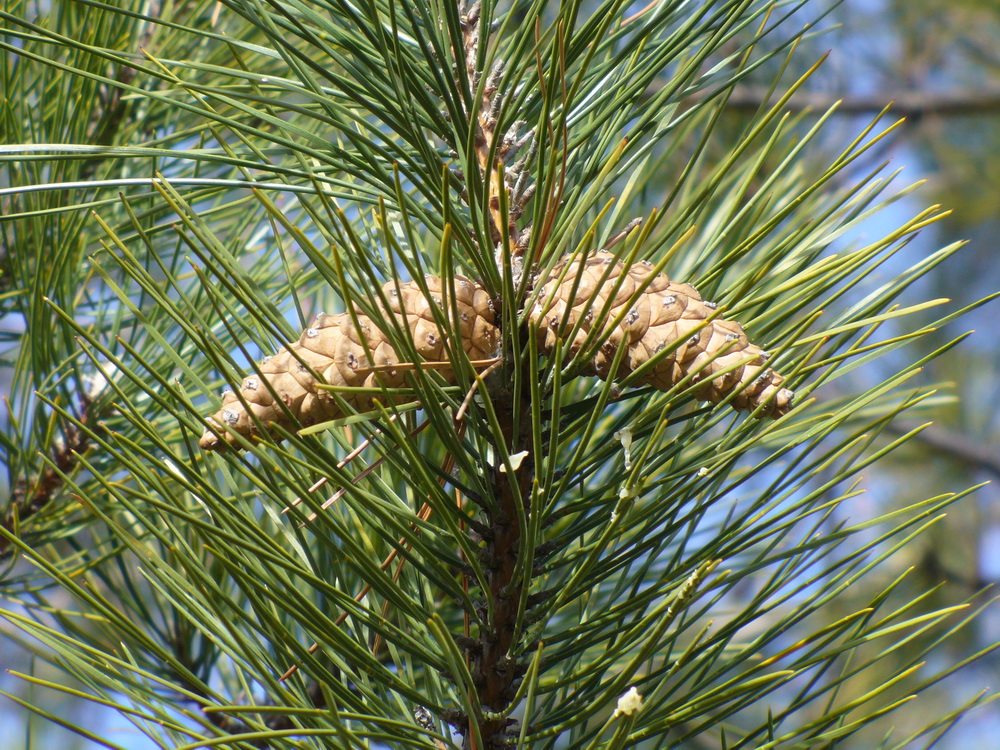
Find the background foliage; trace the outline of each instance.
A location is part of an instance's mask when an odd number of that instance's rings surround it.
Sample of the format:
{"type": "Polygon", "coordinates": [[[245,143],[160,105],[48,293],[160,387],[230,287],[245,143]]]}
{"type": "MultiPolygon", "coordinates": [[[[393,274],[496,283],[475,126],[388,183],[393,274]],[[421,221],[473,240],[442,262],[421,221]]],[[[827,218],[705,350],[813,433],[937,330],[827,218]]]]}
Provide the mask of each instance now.
{"type": "MultiPolygon", "coordinates": [[[[565,252],[602,245],[640,216],[647,220],[614,250],[664,264],[671,276],[691,281],[770,347],[798,390],[801,409],[775,425],[742,419],[675,394],[617,389],[545,366],[524,410],[539,483],[530,488],[538,511],[521,531],[550,557],[518,606],[519,661],[527,671],[513,713],[529,746],[683,742],[730,747],[805,744],[894,747],[935,741],[959,709],[988,699],[978,676],[951,709],[933,712],[935,681],[994,644],[970,626],[989,567],[953,538],[995,525],[986,494],[959,495],[993,467],[960,439],[991,440],[991,411],[966,407],[933,384],[954,379],[982,404],[995,347],[971,344],[932,360],[956,340],[955,312],[995,289],[973,251],[926,236],[991,213],[969,197],[958,217],[925,207],[907,183],[879,165],[903,134],[920,138],[905,156],[951,170],[944,187],[978,164],[949,152],[978,121],[940,127],[941,111],[902,126],[848,98],[845,115],[796,103],[854,81],[837,58],[811,73],[821,49],[852,45],[859,11],[885,14],[915,34],[883,79],[917,89],[940,68],[967,73],[968,60],[942,62],[962,13],[988,14],[970,3],[934,25],[912,5],[848,5],[844,31],[801,36],[801,19],[821,16],[823,3],[659,3],[622,25],[638,8],[523,5],[497,11],[496,45],[476,47],[480,81],[466,75],[455,8],[293,3],[5,2],[3,7],[2,291],[8,407],[3,439],[11,493],[4,519],[9,636],[36,656],[13,686],[37,706],[78,689],[118,707],[152,741],[168,748],[233,731],[260,731],[272,743],[433,742],[412,718],[415,705],[430,709],[439,741],[461,741],[441,719],[447,710],[482,713],[455,634],[476,635],[477,540],[462,531],[475,509],[455,510],[455,495],[491,497],[481,466],[510,465],[513,444],[494,414],[507,397],[486,383],[461,436],[450,421],[467,390],[419,377],[427,431],[412,411],[377,436],[367,419],[222,459],[197,452],[200,418],[257,358],[298,335],[313,313],[364,297],[380,279],[460,268],[506,299],[515,299],[515,267],[493,262],[490,201],[468,117],[497,57],[504,60],[497,131],[536,132],[537,154],[524,168],[536,190],[518,226],[534,225],[527,254],[550,264],[565,252]],[[647,698],[644,710],[629,720],[611,718],[616,698],[634,683],[647,698]],[[346,490],[331,509],[310,488],[322,476],[346,490]],[[395,548],[408,562],[389,578],[378,568],[395,548]],[[374,443],[346,470],[338,462],[367,436],[374,443]],[[945,423],[903,442],[932,413],[945,423]],[[306,667],[285,683],[276,679],[293,663],[306,667]],[[923,300],[954,297],[943,313],[923,300]],[[628,457],[620,438],[628,430],[637,439],[628,457]]],[[[506,306],[507,352],[524,352],[510,378],[537,367],[506,306]]],[[[78,724],[65,703],[50,711],[59,723],[78,724]]],[[[529,581],[533,560],[519,556],[519,574],[529,581]]]]}

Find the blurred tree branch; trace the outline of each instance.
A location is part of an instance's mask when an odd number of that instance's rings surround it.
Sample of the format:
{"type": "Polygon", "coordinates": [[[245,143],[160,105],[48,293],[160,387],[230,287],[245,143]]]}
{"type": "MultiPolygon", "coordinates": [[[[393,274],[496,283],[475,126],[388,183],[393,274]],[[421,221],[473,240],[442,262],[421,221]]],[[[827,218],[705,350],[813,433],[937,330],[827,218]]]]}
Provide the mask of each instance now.
{"type": "MultiPolygon", "coordinates": [[[[825,111],[839,102],[838,111],[842,114],[876,114],[884,109],[888,103],[892,102],[891,113],[907,117],[940,116],[953,116],[1000,113],[1000,91],[933,91],[911,90],[887,91],[865,96],[841,95],[835,92],[803,91],[799,90],[786,104],[786,108],[792,111],[810,109],[825,111]]],[[[727,99],[727,107],[732,110],[753,112],[776,103],[778,97],[764,88],[750,87],[743,88],[737,87],[727,99]]],[[[708,97],[710,92],[700,92],[690,97],[690,101],[698,101],[708,97]]]]}
{"type": "MultiPolygon", "coordinates": [[[[994,445],[982,442],[961,433],[954,432],[933,424],[917,434],[915,439],[932,449],[953,458],[982,469],[1000,477],[1000,453],[994,445]]],[[[902,435],[919,428],[920,422],[904,420],[894,422],[888,425],[887,430],[893,434],[902,435]]]]}

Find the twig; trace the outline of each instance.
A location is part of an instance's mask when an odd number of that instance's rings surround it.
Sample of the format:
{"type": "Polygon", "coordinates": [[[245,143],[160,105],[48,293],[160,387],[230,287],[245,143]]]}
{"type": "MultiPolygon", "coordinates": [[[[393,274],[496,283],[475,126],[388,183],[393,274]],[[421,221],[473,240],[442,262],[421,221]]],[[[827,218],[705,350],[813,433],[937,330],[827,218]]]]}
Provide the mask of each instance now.
{"type": "MultiPolygon", "coordinates": [[[[464,412],[477,388],[479,380],[477,379],[473,384],[462,405],[460,412],[463,416],[455,416],[455,425],[460,441],[465,432],[464,412]]],[[[432,512],[431,506],[424,502],[418,514],[418,518],[423,521],[428,521],[432,512]]],[[[398,556],[398,550],[394,549],[382,562],[379,569],[386,570],[398,556]]],[[[355,484],[383,461],[385,457],[383,456],[351,481],[355,484]]],[[[444,476],[449,475],[454,464],[454,457],[450,455],[446,459],[441,484],[445,482],[444,476]]],[[[341,489],[321,505],[324,510],[344,494],[345,489],[341,489]]],[[[298,671],[298,665],[293,665],[278,679],[282,683],[298,671]]],[[[372,586],[367,583],[354,598],[359,603],[370,591],[372,586]]],[[[343,466],[363,450],[363,445],[350,453],[338,466],[343,466]]],[[[409,434],[409,438],[421,431],[429,425],[429,421],[425,421],[409,434]]],[[[348,612],[344,610],[335,622],[338,627],[348,618],[348,612]]],[[[405,559],[400,561],[393,578],[394,582],[398,581],[405,559]]],[[[412,546],[405,537],[399,540],[399,546],[404,546],[407,550],[412,546]]],[[[308,650],[309,655],[315,653],[319,648],[319,643],[313,643],[308,650]]],[[[320,480],[310,488],[310,493],[323,485],[326,481],[320,480]]],[[[483,374],[484,376],[496,368],[500,363],[495,361],[483,374]]],[[[373,647],[373,652],[377,652],[381,636],[379,635],[373,647]]],[[[419,533],[419,529],[414,523],[410,527],[414,533],[419,533]]],[[[317,514],[313,513],[307,521],[315,520],[317,514]]],[[[383,608],[383,617],[386,613],[383,608]]]]}
{"type": "Polygon", "coordinates": [[[636,217],[629,222],[624,229],[608,240],[602,248],[604,250],[608,250],[624,239],[631,232],[636,228],[640,226],[643,220],[641,217],[636,217]]]}
{"type": "MultiPolygon", "coordinates": [[[[492,225],[491,240],[497,248],[506,239],[515,256],[523,252],[525,243],[516,221],[534,192],[534,185],[530,182],[528,170],[538,144],[533,141],[527,155],[508,169],[508,176],[515,180],[511,186],[506,185],[502,170],[504,162],[515,154],[518,149],[534,136],[530,133],[520,141],[515,134],[520,122],[513,125],[511,132],[498,134],[497,129],[504,100],[501,90],[504,71],[504,60],[496,60],[483,83],[482,93],[479,102],[470,102],[470,108],[476,115],[476,129],[474,146],[481,179],[487,190],[487,203],[492,225]],[[508,211],[505,218],[501,198],[506,194],[508,211]]],[[[456,51],[456,58],[464,59],[470,83],[475,89],[482,73],[476,68],[480,43],[479,30],[481,7],[476,1],[461,15],[465,49],[456,51]]]]}
{"type": "MultiPolygon", "coordinates": [[[[930,426],[915,434],[911,439],[922,443],[928,447],[968,464],[984,470],[1000,478],[1000,450],[995,446],[972,439],[966,435],[935,426],[930,426]]],[[[917,429],[922,423],[906,420],[890,422],[885,430],[899,436],[917,429]]]]}
{"type": "MultiPolygon", "coordinates": [[[[885,91],[872,95],[857,95],[799,90],[785,105],[786,110],[799,111],[810,109],[819,112],[825,111],[836,105],[838,114],[878,114],[891,102],[891,110],[894,114],[912,118],[927,116],[965,116],[1000,112],[1000,91],[964,91],[936,92],[916,90],[885,91]]],[[[752,87],[737,87],[729,96],[726,102],[726,109],[741,111],[754,111],[777,102],[778,96],[767,89],[752,87]]],[[[687,98],[688,102],[701,101],[710,97],[710,92],[699,92],[687,98]]],[[[647,96],[655,95],[658,86],[647,91],[647,96]]]]}
{"type": "MultiPolygon", "coordinates": [[[[91,441],[88,432],[71,423],[64,427],[62,438],[53,449],[50,458],[51,464],[42,470],[33,486],[26,476],[19,477],[11,493],[6,510],[0,519],[0,525],[13,535],[19,525],[40,512],[55,499],[64,482],[63,477],[71,473],[77,465],[79,456],[88,450],[91,441]]],[[[95,415],[92,410],[95,398],[101,394],[83,392],[80,397],[79,422],[83,425],[99,421],[99,415],[95,415]]],[[[9,545],[8,540],[0,537],[0,559],[4,556],[9,545]]]]}
{"type": "MultiPolygon", "coordinates": [[[[14,533],[16,527],[41,511],[55,498],[57,492],[63,483],[63,475],[71,472],[76,464],[77,454],[85,451],[89,445],[88,435],[70,424],[65,430],[65,437],[52,453],[51,460],[54,465],[44,469],[33,486],[29,487],[29,480],[23,476],[18,479],[12,492],[6,512],[0,522],[8,532],[14,533]]],[[[5,538],[0,538],[0,557],[6,552],[9,541],[5,538]]]]}
{"type": "MultiPolygon", "coordinates": [[[[97,145],[105,146],[112,145],[116,135],[125,121],[128,107],[123,98],[124,88],[132,83],[137,74],[136,68],[128,66],[120,66],[115,73],[115,81],[121,85],[102,84],[98,92],[98,103],[92,112],[87,142],[97,145]]],[[[142,50],[149,46],[154,29],[153,24],[148,21],[141,21],[137,47],[142,50]]],[[[85,160],[79,174],[84,181],[94,175],[101,160],[101,156],[85,160]]],[[[161,10],[161,0],[151,0],[147,16],[158,17],[161,10]]]]}
{"type": "MultiPolygon", "coordinates": [[[[366,439],[346,456],[338,462],[336,468],[341,470],[356,458],[371,444],[371,440],[377,435],[381,434],[381,430],[376,429],[372,437],[366,439]]],[[[325,476],[318,480],[306,490],[310,494],[315,492],[326,484],[329,478],[325,476]]],[[[302,502],[301,496],[294,498],[294,500],[280,512],[285,514],[302,502]]],[[[398,416],[397,414],[390,415],[390,422],[396,420],[398,416]]],[[[307,520],[313,520],[313,516],[307,520]]],[[[324,509],[328,506],[324,504],[324,509]]]]}

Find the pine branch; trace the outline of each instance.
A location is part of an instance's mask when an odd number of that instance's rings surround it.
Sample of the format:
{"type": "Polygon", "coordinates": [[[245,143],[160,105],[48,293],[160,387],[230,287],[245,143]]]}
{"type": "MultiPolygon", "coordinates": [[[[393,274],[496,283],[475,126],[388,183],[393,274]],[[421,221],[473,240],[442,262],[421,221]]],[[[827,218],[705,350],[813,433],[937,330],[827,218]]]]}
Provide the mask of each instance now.
{"type": "MultiPolygon", "coordinates": [[[[6,531],[13,534],[33,516],[41,512],[56,498],[63,485],[63,476],[72,474],[77,465],[77,455],[84,453],[89,448],[90,442],[86,433],[72,425],[66,425],[63,430],[61,439],[57,441],[50,458],[52,466],[46,466],[34,482],[23,476],[18,478],[7,505],[1,523],[6,531]]],[[[9,541],[4,536],[0,541],[0,558],[5,557],[9,541]]]]}
{"type": "MultiPolygon", "coordinates": [[[[91,435],[104,432],[101,420],[106,414],[104,394],[106,381],[102,375],[95,378],[80,395],[77,418],[79,425],[63,419],[60,433],[53,442],[51,453],[39,475],[33,479],[23,475],[17,479],[3,513],[0,523],[10,535],[18,535],[24,525],[34,516],[39,514],[60,497],[60,492],[65,485],[65,478],[74,474],[79,467],[81,458],[92,448],[91,435]]],[[[5,558],[10,543],[8,537],[0,536],[0,559],[5,558]]]]}
{"type": "MultiPolygon", "coordinates": [[[[197,0],[167,13],[141,0],[126,6],[54,4],[52,9],[159,27],[146,61],[115,47],[118,35],[88,36],[87,16],[11,20],[0,46],[41,70],[19,102],[55,90],[66,71],[105,97],[108,146],[92,151],[76,137],[51,152],[3,150],[26,228],[17,256],[43,259],[52,226],[94,255],[89,276],[60,286],[57,334],[74,345],[51,355],[34,388],[62,393],[67,383],[45,380],[86,353],[116,365],[114,422],[91,435],[65,472],[86,518],[59,533],[71,544],[31,543],[32,576],[5,581],[5,592],[34,617],[5,614],[52,661],[128,712],[159,746],[206,744],[450,747],[456,731],[466,747],[613,747],[725,739],[729,746],[831,744],[878,730],[923,656],[915,642],[943,642],[969,621],[880,575],[964,493],[840,516],[860,489],[860,473],[889,451],[877,429],[923,397],[909,397],[922,363],[905,348],[954,316],[906,326],[934,303],[898,307],[899,294],[959,249],[952,245],[900,272],[882,264],[944,213],[924,210],[888,234],[852,246],[845,237],[881,207],[910,194],[880,174],[857,175],[856,164],[893,133],[875,118],[856,140],[816,166],[822,124],[785,115],[810,76],[773,86],[788,93],[772,105],[767,95],[732,142],[716,101],[683,91],[731,91],[752,70],[766,70],[803,38],[772,2],[650,3],[636,14],[622,0],[603,0],[589,17],[575,3],[494,4],[256,2],[197,0]],[[812,401],[812,390],[884,355],[891,374],[832,403],[812,401]],[[123,165],[98,184],[75,183],[81,163],[107,159],[123,165]],[[72,223],[77,196],[94,202],[100,221],[72,223]],[[207,431],[195,445],[223,384],[234,385],[207,431]],[[65,185],[35,185],[66,167],[65,185]],[[768,418],[742,420],[726,404],[768,418]],[[74,604],[42,598],[51,586],[74,604]]],[[[56,98],[43,112],[72,127],[92,125],[56,98]]],[[[51,336],[35,315],[25,337],[51,336]]]]}
{"type": "Polygon", "coordinates": [[[934,452],[942,454],[1000,477],[1000,453],[996,446],[973,439],[966,435],[938,426],[930,426],[920,429],[921,423],[909,419],[889,423],[886,427],[887,431],[897,435],[905,435],[918,430],[912,439],[923,444],[934,452]]]}
{"type": "MultiPolygon", "coordinates": [[[[120,64],[115,66],[114,82],[118,85],[104,84],[99,87],[96,106],[92,109],[87,135],[87,143],[102,146],[109,146],[116,142],[118,133],[128,118],[128,105],[124,98],[125,92],[135,79],[138,72],[134,67],[120,64]]],[[[140,22],[137,37],[138,51],[145,52],[151,40],[156,27],[154,19],[159,19],[162,8],[162,0],[151,0],[146,9],[147,19],[140,22]]],[[[90,180],[104,161],[100,158],[93,158],[84,162],[80,169],[80,180],[90,180]]]]}
{"type": "MultiPolygon", "coordinates": [[[[893,114],[913,119],[936,116],[955,117],[993,114],[1000,111],[1000,92],[986,91],[943,91],[895,90],[862,96],[844,93],[813,91],[799,91],[784,104],[786,110],[794,112],[809,111],[820,113],[833,109],[841,115],[876,115],[889,107],[893,114]]],[[[773,106],[778,100],[771,90],[736,86],[726,99],[726,108],[730,110],[751,113],[773,106]]],[[[695,102],[704,100],[706,93],[691,95],[687,101],[695,102]]],[[[655,88],[647,94],[653,96],[655,88]]]]}

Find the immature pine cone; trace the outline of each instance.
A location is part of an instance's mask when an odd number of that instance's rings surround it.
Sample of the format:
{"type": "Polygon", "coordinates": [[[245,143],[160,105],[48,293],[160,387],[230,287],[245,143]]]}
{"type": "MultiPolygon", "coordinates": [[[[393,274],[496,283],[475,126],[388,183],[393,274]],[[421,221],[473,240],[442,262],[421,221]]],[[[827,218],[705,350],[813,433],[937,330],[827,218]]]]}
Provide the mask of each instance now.
{"type": "MultiPolygon", "coordinates": [[[[542,282],[539,301],[528,317],[537,328],[539,346],[543,354],[552,354],[558,337],[567,338],[589,299],[594,299],[566,353],[571,358],[582,346],[594,318],[599,316],[619,277],[624,276],[605,319],[607,338],[586,371],[606,380],[620,345],[628,346],[615,377],[623,377],[678,340],[684,342],[647,372],[640,382],[665,391],[696,370],[691,381],[704,384],[695,392],[698,398],[717,403],[737,388],[743,388],[729,403],[738,410],[750,410],[771,399],[760,415],[775,418],[790,410],[793,394],[782,386],[783,378],[766,365],[767,354],[749,342],[739,323],[718,319],[706,322],[715,308],[687,284],[672,282],[663,273],[655,277],[616,327],[613,323],[651,272],[651,265],[643,261],[627,269],[609,253],[601,251],[583,260],[583,270],[575,295],[573,289],[581,260],[572,260],[562,282],[556,282],[567,261],[560,262],[542,282]],[[729,373],[714,375],[736,364],[729,373]]],[[[333,394],[319,388],[313,370],[329,385],[379,387],[379,380],[388,387],[403,385],[404,373],[387,367],[404,361],[372,319],[356,310],[361,335],[349,313],[319,315],[298,341],[262,361],[259,369],[267,383],[255,375],[245,378],[239,391],[262,426],[277,425],[289,430],[345,416],[333,394]],[[372,373],[370,366],[385,368],[372,373]]],[[[387,283],[382,288],[390,303],[386,313],[408,329],[421,362],[440,362],[446,359],[443,336],[434,320],[432,305],[442,310],[442,279],[426,277],[430,300],[415,282],[387,283]]],[[[454,289],[464,351],[472,361],[495,357],[499,339],[492,303],[486,290],[466,277],[456,276],[454,289]]],[[[198,442],[205,450],[223,450],[238,443],[232,432],[248,438],[260,432],[235,393],[227,391],[219,410],[208,421],[223,436],[222,440],[209,428],[198,442]]],[[[359,412],[373,409],[372,396],[342,393],[343,399],[359,412]]],[[[435,369],[449,382],[455,382],[453,370],[439,367],[435,369]]]]}

